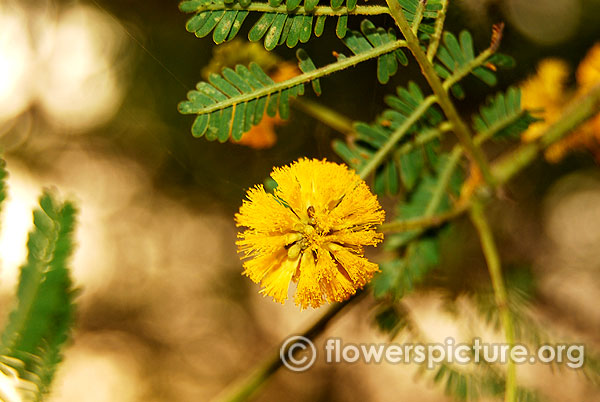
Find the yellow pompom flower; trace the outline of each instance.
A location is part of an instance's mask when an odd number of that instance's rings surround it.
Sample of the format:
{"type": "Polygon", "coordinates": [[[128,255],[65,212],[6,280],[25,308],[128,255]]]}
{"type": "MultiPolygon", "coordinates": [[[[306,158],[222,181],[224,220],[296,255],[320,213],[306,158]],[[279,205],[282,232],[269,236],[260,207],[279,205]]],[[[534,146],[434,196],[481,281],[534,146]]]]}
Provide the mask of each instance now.
{"type": "Polygon", "coordinates": [[[576,75],[577,81],[582,92],[586,92],[600,83],[600,43],[596,43],[588,52],[586,56],[578,67],[576,75]]]}
{"type": "MultiPolygon", "coordinates": [[[[597,161],[600,161],[600,115],[599,113],[569,135],[548,148],[545,153],[546,158],[551,162],[558,162],[570,151],[577,149],[587,149],[593,154],[597,161]]],[[[576,74],[578,87],[577,94],[584,94],[600,83],[600,43],[597,43],[590,49],[585,57],[579,65],[576,74]]]]}
{"type": "Polygon", "coordinates": [[[287,166],[274,169],[271,175],[277,186],[273,194],[267,193],[261,184],[250,189],[236,217],[237,225],[247,228],[238,234],[237,245],[245,260],[243,274],[262,286],[261,293],[283,304],[287,298],[290,282],[297,283],[295,303],[303,309],[309,306],[316,308],[325,303],[345,300],[366,284],[378,270],[378,265],[367,260],[364,256],[363,246],[375,246],[383,240],[383,235],[376,232],[375,227],[384,221],[384,213],[376,197],[362,179],[346,166],[323,160],[302,159],[287,166]]]}
{"type": "Polygon", "coordinates": [[[536,111],[535,115],[544,120],[533,124],[522,134],[522,141],[529,142],[538,139],[548,127],[559,117],[568,97],[566,93],[565,84],[569,75],[569,69],[566,63],[558,59],[545,59],[539,63],[536,75],[526,80],[521,86],[521,104],[524,109],[536,111]]]}

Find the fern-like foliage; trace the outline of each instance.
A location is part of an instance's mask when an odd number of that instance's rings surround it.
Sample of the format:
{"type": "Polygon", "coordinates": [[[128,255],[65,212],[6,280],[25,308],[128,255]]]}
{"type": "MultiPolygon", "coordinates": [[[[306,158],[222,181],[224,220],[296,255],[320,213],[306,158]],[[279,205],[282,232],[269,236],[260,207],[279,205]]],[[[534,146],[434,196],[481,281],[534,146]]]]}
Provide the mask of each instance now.
{"type": "MultiPolygon", "coordinates": [[[[337,18],[336,35],[340,38],[345,38],[347,31],[348,19],[350,15],[371,14],[385,14],[390,12],[385,8],[376,6],[361,6],[365,9],[357,10],[357,0],[330,0],[330,7],[318,6],[319,0],[286,0],[283,6],[283,0],[272,0],[268,2],[254,2],[250,0],[188,0],[180,3],[180,10],[187,13],[196,13],[186,22],[186,29],[200,38],[205,37],[212,33],[213,41],[218,44],[231,40],[236,37],[251,11],[262,14],[249,31],[248,37],[249,41],[259,41],[264,39],[264,45],[267,51],[284,44],[291,48],[300,43],[307,43],[313,34],[318,37],[322,35],[327,17],[337,18]]],[[[435,33],[435,22],[443,8],[443,0],[431,0],[425,3],[418,0],[401,0],[400,3],[409,22],[418,24],[418,31],[427,36],[435,33]]]]}
{"type": "Polygon", "coordinates": [[[429,0],[424,2],[420,0],[398,0],[398,1],[404,12],[405,18],[409,23],[414,24],[416,20],[419,20],[418,31],[424,34],[428,37],[435,33],[435,28],[434,23],[443,7],[443,0],[429,0]]]}
{"type": "Polygon", "coordinates": [[[41,400],[48,391],[57,366],[62,358],[62,348],[69,336],[74,317],[74,300],[75,292],[69,275],[68,262],[73,250],[73,234],[76,210],[70,202],[60,203],[51,192],[46,191],[39,200],[40,208],[34,211],[34,229],[29,233],[27,262],[22,266],[17,292],[17,303],[2,334],[1,355],[22,362],[21,367],[14,367],[19,373],[20,378],[28,379],[37,385],[37,400],[41,400]]]}
{"type": "Polygon", "coordinates": [[[473,116],[473,127],[477,132],[486,133],[490,136],[497,138],[517,137],[529,127],[529,125],[539,120],[534,117],[527,111],[521,108],[521,94],[519,88],[511,87],[504,93],[500,92],[493,97],[488,98],[486,104],[480,107],[480,113],[473,116]]]}
{"type": "MultiPolygon", "coordinates": [[[[426,376],[436,385],[443,389],[446,395],[457,401],[475,401],[484,398],[500,398],[505,391],[505,382],[504,372],[480,359],[480,363],[467,367],[445,362],[436,365],[432,371],[426,370],[424,365],[420,369],[420,374],[426,376]]],[[[375,311],[375,322],[378,328],[392,339],[404,335],[407,342],[411,342],[423,344],[428,343],[427,339],[415,323],[411,310],[402,303],[388,298],[378,305],[375,311]]],[[[516,387],[516,401],[536,402],[542,400],[537,392],[523,387],[516,387]]]]}
{"type": "MultiPolygon", "coordinates": [[[[503,376],[491,367],[480,364],[477,371],[468,371],[460,367],[444,363],[438,367],[433,377],[433,382],[442,386],[446,394],[457,401],[472,401],[491,397],[496,398],[503,397],[505,390],[505,380],[503,376]]],[[[537,402],[541,400],[537,392],[521,387],[517,387],[516,392],[516,400],[522,402],[537,402]]]]}
{"type": "Polygon", "coordinates": [[[391,261],[380,264],[381,273],[374,280],[373,285],[374,297],[381,298],[385,297],[395,299],[400,299],[410,292],[423,281],[427,274],[439,264],[439,246],[437,237],[429,236],[431,237],[423,237],[411,243],[407,248],[404,254],[403,258],[398,258],[391,261]]]}
{"type": "MultiPolygon", "coordinates": [[[[193,12],[203,8],[204,7],[220,4],[214,0],[185,0],[180,3],[180,10],[184,12],[193,12]]],[[[320,1],[316,0],[286,0],[285,5],[286,10],[291,12],[301,7],[304,11],[309,12],[313,11],[320,1]]],[[[227,0],[223,3],[229,7],[238,3],[241,7],[248,7],[253,4],[264,4],[274,8],[279,7],[284,1],[282,0],[270,0],[267,2],[255,2],[251,0],[239,0],[239,3],[234,0],[227,0]]],[[[330,0],[330,6],[334,11],[344,7],[349,11],[352,11],[356,8],[357,0],[330,0]]]]}
{"type": "MultiPolygon", "coordinates": [[[[413,136],[432,127],[436,127],[443,119],[441,114],[433,104],[434,99],[430,97],[425,97],[418,85],[411,81],[406,88],[397,87],[397,95],[389,95],[384,99],[390,109],[385,110],[375,123],[371,124],[358,122],[354,125],[356,136],[355,140],[348,143],[338,140],[334,141],[333,145],[334,149],[339,156],[354,169],[360,171],[372,159],[374,155],[389,139],[396,130],[405,129],[404,137],[406,141],[401,142],[399,146],[410,141],[413,136]]],[[[407,190],[413,188],[425,165],[425,151],[427,143],[413,147],[408,151],[394,154],[384,162],[376,172],[374,190],[380,194],[386,193],[395,194],[399,191],[401,183],[407,190]]]]}
{"type": "Polygon", "coordinates": [[[318,69],[305,51],[300,48],[297,52],[299,67],[303,74],[282,82],[275,83],[256,63],[250,63],[249,68],[238,64],[235,69],[225,68],[221,74],[213,74],[209,76],[209,82],[199,82],[195,90],[188,91],[188,100],[180,103],[178,109],[183,114],[198,114],[192,128],[192,134],[197,137],[205,135],[208,140],[218,140],[224,143],[230,137],[237,140],[254,125],[259,124],[265,113],[273,117],[278,113],[283,120],[289,117],[289,99],[304,94],[304,84],[311,82],[317,96],[321,93],[319,78],[370,59],[379,58],[387,74],[397,69],[396,58],[401,58],[398,53],[390,54],[405,45],[404,41],[392,39],[392,35],[388,34],[381,38],[378,32],[370,32],[367,28],[374,27],[368,22],[362,25],[375,45],[368,41],[366,37],[359,34],[349,36],[350,47],[357,50],[355,55],[350,57],[340,55],[337,62],[318,69]]]}
{"type": "MultiPolygon", "coordinates": [[[[370,20],[364,19],[360,26],[361,32],[356,31],[352,31],[344,37],[343,42],[350,50],[355,55],[371,51],[377,47],[396,42],[397,38],[394,30],[390,29],[386,31],[384,28],[376,27],[370,20]]],[[[398,62],[404,66],[408,65],[408,59],[400,47],[392,52],[383,54],[377,58],[377,75],[378,81],[382,84],[386,84],[391,76],[395,75],[398,69],[398,62]]]]}
{"type": "MultiPolygon", "coordinates": [[[[426,279],[427,275],[439,265],[440,251],[439,242],[444,230],[440,228],[423,234],[421,230],[414,230],[393,234],[386,236],[384,246],[390,250],[397,250],[400,255],[395,259],[380,264],[381,273],[372,280],[375,297],[397,300],[411,292],[426,279]]],[[[443,190],[438,198],[436,208],[431,212],[438,214],[449,210],[453,204],[453,199],[457,197],[463,181],[461,171],[452,168],[452,163],[447,154],[443,154],[437,160],[429,161],[432,166],[433,173],[419,173],[422,177],[415,189],[411,191],[407,201],[398,205],[397,210],[398,219],[406,219],[422,217],[426,214],[432,199],[436,198],[435,192],[443,190]],[[446,185],[444,177],[450,170],[450,176],[446,186],[440,187],[440,182],[446,185]]]]}
{"type": "MultiPolygon", "coordinates": [[[[464,75],[471,73],[489,86],[494,86],[497,82],[497,78],[494,72],[497,67],[510,67],[512,64],[512,59],[505,55],[495,52],[496,43],[492,43],[491,47],[486,51],[488,52],[486,60],[476,60],[472,36],[468,31],[464,30],[460,33],[458,38],[453,34],[449,32],[443,32],[443,41],[440,45],[436,55],[437,59],[440,63],[434,64],[434,67],[439,76],[445,79],[449,78],[453,74],[464,75]],[[473,67],[473,63],[478,64],[473,67]]],[[[464,97],[464,91],[458,84],[454,84],[451,88],[452,93],[459,98],[464,97]]]]}
{"type": "MultiPolygon", "coordinates": [[[[249,131],[252,126],[260,123],[265,113],[273,118],[278,113],[285,120],[289,115],[289,98],[304,94],[304,83],[285,85],[277,84],[255,63],[251,63],[249,68],[238,64],[234,70],[226,67],[221,74],[211,74],[208,82],[200,82],[197,86],[197,90],[188,92],[188,101],[180,102],[179,111],[185,114],[199,114],[192,127],[192,134],[197,137],[205,135],[208,140],[218,140],[223,143],[231,136],[234,140],[239,140],[244,132],[249,131]]],[[[309,63],[305,61],[303,66],[306,70],[309,63]]]]}
{"type": "MultiPolygon", "coordinates": [[[[257,41],[264,40],[264,45],[267,50],[273,50],[276,46],[285,44],[291,49],[299,43],[307,43],[313,34],[318,37],[322,35],[328,14],[313,15],[319,0],[305,0],[303,6],[300,6],[301,0],[287,0],[285,6],[281,6],[282,1],[259,2],[231,1],[216,0],[214,1],[187,1],[180,4],[180,9],[185,12],[197,13],[187,21],[186,29],[200,38],[207,36],[212,32],[214,42],[218,44],[231,40],[236,37],[245,20],[251,11],[263,13],[249,31],[248,37],[249,41],[257,41]]],[[[348,13],[352,12],[356,6],[356,0],[347,0],[346,9],[338,11],[343,4],[343,0],[331,0],[332,16],[337,18],[336,33],[339,38],[343,38],[347,32],[348,13]]]]}

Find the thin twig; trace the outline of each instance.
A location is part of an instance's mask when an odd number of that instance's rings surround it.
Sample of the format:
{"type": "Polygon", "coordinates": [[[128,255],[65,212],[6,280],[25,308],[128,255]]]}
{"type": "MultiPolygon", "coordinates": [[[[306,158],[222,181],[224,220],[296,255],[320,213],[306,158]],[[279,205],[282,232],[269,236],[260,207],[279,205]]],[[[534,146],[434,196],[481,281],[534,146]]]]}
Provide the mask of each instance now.
{"type": "Polygon", "coordinates": [[[412,30],[415,35],[417,35],[418,30],[424,15],[425,5],[426,7],[427,0],[420,0],[416,10],[414,18],[412,24],[412,30]]]}
{"type": "Polygon", "coordinates": [[[385,232],[403,232],[415,230],[425,230],[439,226],[463,214],[468,209],[469,203],[459,203],[452,209],[446,212],[426,217],[426,216],[382,224],[379,228],[380,231],[385,232]]]}
{"type": "Polygon", "coordinates": [[[435,24],[435,31],[431,37],[429,45],[427,51],[427,59],[431,62],[434,58],[437,52],[443,29],[448,5],[448,0],[442,0],[442,8],[439,12],[435,24]]]}
{"type": "MultiPolygon", "coordinates": [[[[490,226],[484,212],[483,202],[475,200],[471,203],[470,216],[472,221],[477,230],[490,275],[495,298],[499,312],[507,344],[512,347],[515,343],[514,328],[512,317],[508,307],[508,297],[501,270],[501,264],[498,252],[490,226]]],[[[514,402],[516,399],[516,367],[514,361],[509,358],[507,362],[507,371],[505,389],[505,402],[514,402]]]]}
{"type": "Polygon", "coordinates": [[[425,98],[422,102],[412,113],[390,136],[386,143],[380,148],[377,151],[364,167],[359,171],[359,176],[364,179],[370,175],[393,148],[398,141],[406,134],[411,126],[418,121],[418,120],[428,109],[435,101],[436,97],[433,95],[428,96],[430,97],[425,98]]]}

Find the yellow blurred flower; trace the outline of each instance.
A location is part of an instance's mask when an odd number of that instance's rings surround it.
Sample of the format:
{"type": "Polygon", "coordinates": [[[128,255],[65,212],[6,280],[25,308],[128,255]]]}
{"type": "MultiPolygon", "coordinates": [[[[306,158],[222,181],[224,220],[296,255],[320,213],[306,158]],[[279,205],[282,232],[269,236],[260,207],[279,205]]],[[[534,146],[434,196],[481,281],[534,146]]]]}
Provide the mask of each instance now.
{"type": "Polygon", "coordinates": [[[588,149],[594,156],[599,163],[600,161],[600,114],[598,114],[571,134],[549,147],[545,152],[545,156],[548,161],[555,163],[559,161],[570,151],[576,149],[588,149]]]}
{"type": "MultiPolygon", "coordinates": [[[[598,114],[568,136],[549,147],[545,153],[546,159],[552,162],[559,162],[570,150],[577,149],[588,149],[600,163],[600,114],[598,114]]],[[[600,42],[592,47],[579,65],[576,74],[578,86],[578,93],[583,94],[595,86],[600,84],[600,42]]]]}
{"type": "Polygon", "coordinates": [[[239,144],[248,146],[255,149],[263,149],[272,147],[276,142],[277,138],[275,130],[275,127],[284,123],[282,119],[277,116],[272,117],[265,115],[259,124],[253,127],[247,132],[243,134],[242,138],[238,141],[231,139],[232,142],[239,144]]]}
{"type": "Polygon", "coordinates": [[[546,59],[539,63],[536,75],[528,79],[520,85],[522,94],[521,102],[523,108],[534,112],[535,116],[544,120],[533,124],[522,134],[522,140],[526,142],[533,141],[540,137],[548,126],[557,120],[565,103],[566,94],[565,83],[569,74],[569,69],[564,61],[556,59],[546,59]]]}
{"type": "Polygon", "coordinates": [[[600,84],[600,43],[597,43],[589,50],[586,56],[580,64],[577,70],[576,77],[580,90],[584,92],[590,89],[596,85],[600,84]]]}
{"type": "Polygon", "coordinates": [[[297,283],[295,303],[303,309],[309,306],[316,308],[325,303],[345,300],[366,284],[378,270],[378,265],[367,260],[363,253],[364,246],[375,245],[382,241],[384,235],[376,232],[375,227],[384,221],[384,212],[367,185],[355,172],[342,165],[325,161],[302,159],[287,166],[273,169],[271,176],[278,185],[273,195],[267,193],[262,185],[258,185],[248,191],[247,197],[236,216],[237,225],[248,228],[238,234],[237,248],[244,254],[244,275],[262,286],[261,293],[283,304],[287,298],[290,282],[297,283]]]}

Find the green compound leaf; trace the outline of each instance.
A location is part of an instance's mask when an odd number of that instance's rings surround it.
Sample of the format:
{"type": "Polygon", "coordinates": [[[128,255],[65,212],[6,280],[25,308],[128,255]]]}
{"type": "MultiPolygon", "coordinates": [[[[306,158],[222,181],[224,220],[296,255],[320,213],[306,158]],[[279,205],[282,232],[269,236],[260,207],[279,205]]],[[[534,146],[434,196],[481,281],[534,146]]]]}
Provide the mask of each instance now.
{"type": "MultiPolygon", "coordinates": [[[[342,41],[350,50],[353,54],[357,55],[369,51],[374,48],[390,43],[395,42],[397,39],[394,31],[376,27],[371,21],[364,19],[360,26],[361,32],[355,31],[350,31],[342,41]]],[[[377,58],[377,73],[378,81],[382,84],[386,84],[391,76],[395,75],[398,69],[398,62],[405,65],[408,59],[401,49],[397,49],[392,53],[387,53],[382,55],[377,58]]]]}
{"type": "MultiPolygon", "coordinates": [[[[301,0],[286,0],[285,5],[281,5],[282,1],[259,2],[243,1],[211,0],[193,0],[180,3],[180,10],[187,13],[196,13],[186,22],[186,30],[201,38],[208,36],[212,32],[213,40],[217,45],[236,38],[246,18],[250,12],[262,14],[250,29],[248,36],[249,41],[263,41],[266,50],[272,50],[277,46],[284,44],[291,48],[295,47],[298,43],[305,43],[309,41],[313,33],[317,36],[322,36],[326,15],[314,15],[315,8],[318,4],[318,0],[304,0],[303,5],[301,0]]],[[[348,16],[356,7],[357,0],[348,0],[344,9],[344,0],[332,0],[331,5],[334,10],[340,10],[333,18],[337,18],[336,33],[339,38],[343,38],[347,31],[348,16]]]]}
{"type": "Polygon", "coordinates": [[[17,367],[13,366],[19,373],[19,377],[28,379],[36,384],[39,393],[38,400],[47,392],[57,366],[62,361],[62,349],[69,336],[73,322],[75,306],[74,304],[75,292],[70,278],[68,265],[73,249],[73,234],[76,210],[70,202],[59,203],[51,192],[45,192],[40,199],[40,208],[34,211],[34,229],[30,232],[27,244],[28,250],[28,259],[21,269],[17,293],[17,305],[9,316],[8,322],[2,335],[1,356],[16,359],[22,363],[17,367]]]}
{"type": "MultiPolygon", "coordinates": [[[[299,62],[299,68],[303,73],[307,73],[316,70],[316,67],[309,55],[303,49],[299,49],[296,53],[297,58],[299,62]]],[[[311,82],[313,90],[318,97],[322,92],[319,79],[316,79],[311,82]]]]}
{"type": "Polygon", "coordinates": [[[440,12],[443,8],[442,4],[442,0],[428,0],[423,8],[421,0],[398,0],[398,2],[402,8],[407,21],[412,25],[419,11],[417,10],[421,9],[423,19],[419,25],[418,32],[427,36],[432,35],[435,31],[435,20],[440,16],[440,12]]]}
{"type": "Polygon", "coordinates": [[[408,152],[400,155],[399,159],[400,171],[400,175],[405,188],[408,190],[412,189],[418,180],[425,166],[425,159],[423,155],[423,150],[420,148],[415,148],[408,152]]]}
{"type": "MultiPolygon", "coordinates": [[[[375,153],[379,149],[387,142],[394,131],[399,129],[405,125],[407,120],[413,118],[419,107],[425,102],[425,98],[418,85],[411,81],[406,88],[397,87],[397,95],[388,95],[385,99],[386,104],[390,107],[381,114],[373,124],[361,123],[355,123],[354,127],[356,135],[355,140],[348,143],[337,140],[333,142],[333,147],[337,154],[352,168],[359,171],[368,163],[375,153]]],[[[416,144],[408,148],[421,132],[428,134],[428,131],[442,122],[443,116],[435,106],[430,106],[418,118],[415,123],[409,126],[405,136],[406,140],[397,145],[399,152],[392,153],[376,171],[375,176],[374,191],[379,194],[397,194],[401,187],[408,190],[412,189],[420,177],[426,165],[426,156],[423,143],[416,144]]]]}
{"type": "MultiPolygon", "coordinates": [[[[438,75],[444,79],[448,78],[454,73],[459,73],[465,71],[475,76],[488,85],[493,87],[498,82],[495,73],[496,68],[508,68],[514,66],[514,61],[511,57],[498,53],[492,54],[484,60],[476,60],[472,36],[468,31],[464,30],[459,35],[459,39],[453,34],[449,32],[444,32],[442,41],[436,54],[438,62],[433,66],[438,75]]],[[[451,88],[453,95],[460,99],[464,98],[464,92],[459,84],[454,84],[451,88]]]]}
{"type": "MultiPolygon", "coordinates": [[[[479,369],[476,371],[470,371],[456,365],[446,363],[442,363],[436,369],[432,378],[433,382],[443,387],[446,395],[457,401],[473,401],[482,399],[495,398],[495,399],[503,397],[505,392],[505,380],[504,375],[488,366],[478,365],[479,369]]],[[[523,387],[517,387],[515,400],[522,402],[538,402],[542,400],[537,392],[523,387]]]]}
{"type": "Polygon", "coordinates": [[[381,273],[376,276],[373,280],[374,295],[378,298],[389,297],[394,300],[400,299],[412,291],[417,286],[423,282],[427,274],[439,264],[439,241],[437,237],[433,236],[426,236],[414,241],[408,246],[404,257],[380,264],[381,273]]]}
{"type": "Polygon", "coordinates": [[[473,126],[476,131],[482,133],[487,133],[494,138],[500,138],[517,137],[529,127],[530,125],[538,120],[529,113],[521,108],[521,96],[520,89],[511,86],[505,93],[500,92],[493,97],[488,98],[485,105],[480,107],[480,113],[473,116],[473,126]]]}
{"type": "MultiPolygon", "coordinates": [[[[213,0],[185,0],[180,3],[179,6],[180,11],[187,13],[195,12],[204,7],[212,5],[220,4],[213,0]]],[[[306,11],[312,11],[318,4],[318,0],[285,0],[285,8],[289,11],[295,11],[298,7],[302,7],[306,11]]],[[[332,9],[336,10],[342,7],[346,7],[348,11],[352,11],[356,8],[357,0],[346,0],[345,5],[343,0],[330,0],[330,5],[332,9]]],[[[284,0],[271,0],[267,2],[262,2],[246,0],[237,2],[237,3],[243,7],[247,7],[252,4],[258,4],[260,5],[267,4],[274,8],[281,6],[284,0]]],[[[235,0],[226,0],[222,2],[226,5],[232,6],[236,4],[235,0]]]]}
{"type": "MultiPolygon", "coordinates": [[[[406,202],[399,204],[397,210],[397,220],[406,220],[414,218],[419,218],[424,215],[436,189],[443,171],[449,163],[449,154],[443,154],[433,161],[428,157],[427,159],[434,171],[434,175],[427,173],[421,176],[417,184],[407,198],[406,202]]],[[[450,177],[447,189],[442,195],[434,214],[438,214],[448,211],[452,205],[452,200],[457,198],[463,181],[462,173],[458,170],[454,170],[450,177]]],[[[404,232],[387,235],[384,245],[386,249],[394,250],[402,247],[415,238],[420,233],[417,229],[404,232]]],[[[430,153],[428,147],[435,146],[433,143],[428,143],[424,148],[426,154],[430,153]]]]}
{"type": "MultiPolygon", "coordinates": [[[[195,90],[188,92],[188,100],[180,103],[178,107],[182,114],[198,114],[192,126],[192,134],[196,137],[204,136],[210,141],[216,140],[224,142],[231,138],[238,141],[245,132],[249,131],[252,126],[260,123],[264,114],[274,117],[278,114],[281,118],[286,119],[289,115],[289,98],[304,94],[304,84],[283,87],[277,84],[255,63],[251,63],[249,68],[238,64],[234,70],[230,68],[225,68],[220,75],[216,74],[210,74],[208,82],[200,82],[195,90]]],[[[309,57],[301,60],[305,69],[309,64],[309,57]]]]}

